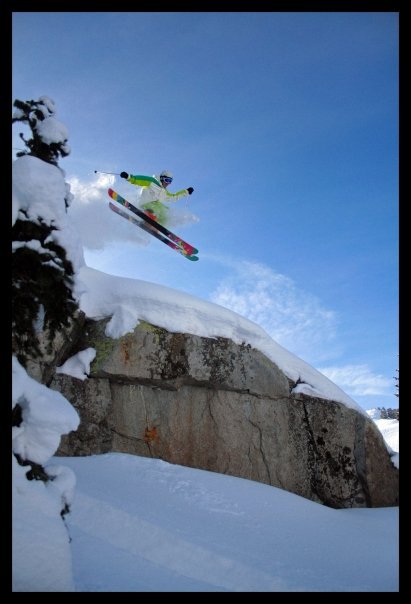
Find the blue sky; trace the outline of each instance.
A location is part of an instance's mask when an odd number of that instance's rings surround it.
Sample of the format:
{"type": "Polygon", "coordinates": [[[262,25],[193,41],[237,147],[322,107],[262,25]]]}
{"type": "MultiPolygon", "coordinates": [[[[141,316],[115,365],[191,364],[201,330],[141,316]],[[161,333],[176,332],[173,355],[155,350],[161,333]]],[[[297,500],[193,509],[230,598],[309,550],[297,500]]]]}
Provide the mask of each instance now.
{"type": "MultiPolygon", "coordinates": [[[[394,379],[398,362],[398,14],[394,12],[141,13],[115,12],[67,13],[23,12],[13,14],[13,99],[29,100],[46,94],[56,102],[57,118],[68,128],[71,154],[60,162],[75,195],[71,210],[82,235],[88,264],[106,272],[160,283],[228,306],[260,324],[279,343],[325,373],[363,407],[398,407],[394,379]],[[171,190],[194,186],[193,196],[176,204],[176,212],[197,216],[198,222],[187,223],[173,229],[200,249],[200,262],[190,263],[155,240],[145,241],[138,229],[110,212],[103,184],[93,170],[153,174],[167,168],[175,174],[171,190]]],[[[117,179],[113,186],[134,200],[138,189],[117,179]]],[[[14,128],[14,145],[21,148],[20,126],[14,128]]]]}

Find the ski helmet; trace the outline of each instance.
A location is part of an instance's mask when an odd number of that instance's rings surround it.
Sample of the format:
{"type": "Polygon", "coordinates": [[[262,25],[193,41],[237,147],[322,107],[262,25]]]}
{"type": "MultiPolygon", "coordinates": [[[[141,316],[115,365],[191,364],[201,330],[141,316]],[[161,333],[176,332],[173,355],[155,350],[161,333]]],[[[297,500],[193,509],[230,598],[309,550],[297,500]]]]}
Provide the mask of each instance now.
{"type": "Polygon", "coordinates": [[[169,171],[167,170],[163,170],[160,175],[160,180],[162,177],[171,178],[171,179],[173,178],[173,174],[169,171]]]}

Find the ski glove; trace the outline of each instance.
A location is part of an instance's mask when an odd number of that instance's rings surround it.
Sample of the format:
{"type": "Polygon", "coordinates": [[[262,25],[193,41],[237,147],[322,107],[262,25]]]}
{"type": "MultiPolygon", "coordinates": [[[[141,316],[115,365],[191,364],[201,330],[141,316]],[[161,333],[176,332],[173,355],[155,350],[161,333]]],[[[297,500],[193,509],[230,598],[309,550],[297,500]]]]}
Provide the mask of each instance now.
{"type": "Polygon", "coordinates": [[[190,196],[193,192],[194,190],[192,187],[188,187],[187,190],[190,196]]]}
{"type": "Polygon", "coordinates": [[[127,173],[123,171],[123,172],[120,173],[120,177],[126,179],[128,179],[128,175],[129,177],[128,173],[127,173]]]}

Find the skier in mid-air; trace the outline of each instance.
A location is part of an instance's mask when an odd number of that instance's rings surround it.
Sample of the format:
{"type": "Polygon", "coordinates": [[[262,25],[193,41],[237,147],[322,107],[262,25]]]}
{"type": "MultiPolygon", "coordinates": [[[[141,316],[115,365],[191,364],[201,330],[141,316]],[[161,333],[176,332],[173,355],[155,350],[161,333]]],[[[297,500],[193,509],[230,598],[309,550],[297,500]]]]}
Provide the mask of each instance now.
{"type": "Polygon", "coordinates": [[[168,208],[163,202],[176,201],[181,198],[192,194],[194,190],[192,186],[174,193],[170,193],[167,189],[168,185],[173,181],[173,176],[169,171],[165,170],[158,176],[132,175],[125,172],[121,172],[120,176],[132,184],[142,187],[141,200],[143,203],[139,205],[144,211],[146,215],[160,224],[165,225],[167,221],[168,208]]]}

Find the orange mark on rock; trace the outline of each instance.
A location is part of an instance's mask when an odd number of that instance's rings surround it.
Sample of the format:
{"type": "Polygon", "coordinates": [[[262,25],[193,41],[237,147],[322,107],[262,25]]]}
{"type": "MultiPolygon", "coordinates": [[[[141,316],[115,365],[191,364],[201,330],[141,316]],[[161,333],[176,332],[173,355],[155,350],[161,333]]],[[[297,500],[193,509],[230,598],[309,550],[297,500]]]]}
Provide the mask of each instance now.
{"type": "Polygon", "coordinates": [[[150,429],[146,426],[144,438],[145,443],[149,444],[150,443],[157,439],[158,439],[158,432],[156,427],[154,427],[150,429]]]}
{"type": "Polygon", "coordinates": [[[130,356],[128,348],[128,344],[126,341],[122,341],[121,344],[120,349],[123,361],[123,362],[127,363],[130,359],[130,356]]]}

